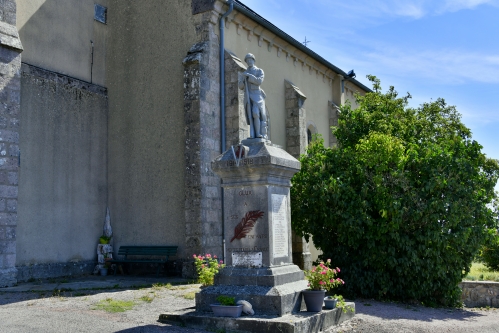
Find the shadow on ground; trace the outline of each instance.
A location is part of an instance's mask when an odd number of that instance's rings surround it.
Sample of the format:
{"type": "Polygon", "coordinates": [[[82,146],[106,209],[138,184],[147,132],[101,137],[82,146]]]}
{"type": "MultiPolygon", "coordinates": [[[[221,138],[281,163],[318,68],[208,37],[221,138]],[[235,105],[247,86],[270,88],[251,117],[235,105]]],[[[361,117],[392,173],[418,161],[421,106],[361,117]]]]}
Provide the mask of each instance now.
{"type": "Polygon", "coordinates": [[[382,302],[371,300],[365,300],[359,299],[354,301],[356,302],[356,314],[363,314],[389,320],[393,320],[402,319],[429,322],[435,321],[458,320],[466,321],[471,318],[475,318],[483,316],[482,314],[476,312],[469,308],[431,308],[418,305],[412,305],[400,303],[382,302]]]}
{"type": "Polygon", "coordinates": [[[122,275],[100,276],[91,275],[75,278],[64,278],[43,280],[21,283],[14,287],[4,288],[0,288],[0,305],[10,304],[20,302],[52,297],[63,297],[67,298],[80,297],[102,293],[122,292],[126,290],[134,290],[146,288],[150,288],[156,284],[165,284],[169,283],[173,285],[185,284],[189,284],[191,281],[177,277],[157,277],[154,275],[122,275]]]}

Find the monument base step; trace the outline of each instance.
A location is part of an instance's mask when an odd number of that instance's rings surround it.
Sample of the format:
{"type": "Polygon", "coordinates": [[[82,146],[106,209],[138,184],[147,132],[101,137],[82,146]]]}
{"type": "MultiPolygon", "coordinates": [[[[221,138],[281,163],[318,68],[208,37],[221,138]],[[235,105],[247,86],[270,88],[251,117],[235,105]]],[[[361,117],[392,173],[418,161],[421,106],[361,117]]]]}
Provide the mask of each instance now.
{"type": "Polygon", "coordinates": [[[177,325],[185,327],[214,331],[224,330],[228,332],[241,333],[260,332],[258,333],[271,332],[294,333],[314,333],[322,332],[328,329],[354,317],[355,313],[355,303],[346,301],[346,305],[352,309],[345,312],[338,308],[330,310],[324,309],[319,313],[303,311],[281,317],[260,315],[248,316],[244,315],[238,318],[218,317],[214,317],[212,312],[195,312],[193,307],[176,312],[160,314],[158,322],[177,325]]]}

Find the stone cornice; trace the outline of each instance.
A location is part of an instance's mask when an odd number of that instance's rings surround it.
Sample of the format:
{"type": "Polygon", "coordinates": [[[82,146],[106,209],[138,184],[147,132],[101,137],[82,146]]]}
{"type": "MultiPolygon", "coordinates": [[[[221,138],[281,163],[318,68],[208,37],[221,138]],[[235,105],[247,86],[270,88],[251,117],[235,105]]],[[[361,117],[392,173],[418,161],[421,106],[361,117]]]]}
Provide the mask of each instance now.
{"type": "Polygon", "coordinates": [[[23,48],[19,36],[18,31],[16,27],[5,22],[0,22],[0,45],[1,45],[19,52],[19,53],[23,51],[23,48]]]}

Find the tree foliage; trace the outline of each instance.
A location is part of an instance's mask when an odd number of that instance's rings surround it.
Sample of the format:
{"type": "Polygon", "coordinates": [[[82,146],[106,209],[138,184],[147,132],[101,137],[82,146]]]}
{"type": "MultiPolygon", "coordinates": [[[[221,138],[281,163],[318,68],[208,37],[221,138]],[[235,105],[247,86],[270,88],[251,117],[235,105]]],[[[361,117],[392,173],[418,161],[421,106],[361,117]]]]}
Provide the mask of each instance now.
{"type": "Polygon", "coordinates": [[[481,260],[490,270],[499,271],[499,232],[495,231],[483,246],[481,250],[480,257],[481,260]]]}
{"type": "Polygon", "coordinates": [[[292,224],[295,231],[307,238],[312,235],[315,246],[324,252],[322,258],[331,258],[334,265],[343,268],[340,276],[346,283],[343,288],[347,295],[383,299],[418,300],[427,304],[455,305],[459,299],[460,291],[457,285],[468,271],[474,257],[491,230],[497,227],[494,186],[499,176],[499,166],[495,160],[488,159],[481,151],[482,146],[472,139],[470,130],[464,126],[455,107],[447,105],[443,99],[425,103],[417,108],[408,108],[409,94],[401,99],[392,86],[385,94],[381,92],[380,82],[375,76],[367,76],[373,83],[374,91],[357,97],[358,108],[354,110],[349,104],[342,106],[338,126],[332,129],[338,141],[338,148],[325,148],[320,136],[308,146],[307,154],[301,157],[301,171],[294,176],[292,190],[292,224]]]}

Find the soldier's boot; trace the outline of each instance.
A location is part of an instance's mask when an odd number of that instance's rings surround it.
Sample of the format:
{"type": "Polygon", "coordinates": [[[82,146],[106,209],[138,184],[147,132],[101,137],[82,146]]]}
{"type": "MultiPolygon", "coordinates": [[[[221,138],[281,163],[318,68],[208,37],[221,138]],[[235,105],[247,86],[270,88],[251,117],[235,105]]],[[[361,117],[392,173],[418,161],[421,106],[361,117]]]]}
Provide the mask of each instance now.
{"type": "Polygon", "coordinates": [[[260,130],[261,134],[264,139],[268,139],[268,138],[267,131],[268,133],[267,126],[267,122],[265,121],[261,121],[260,124],[260,130]]]}
{"type": "Polygon", "coordinates": [[[255,134],[255,138],[262,138],[263,136],[261,134],[261,126],[260,121],[258,117],[258,115],[257,113],[255,118],[255,112],[254,114],[254,120],[255,134]]]}

